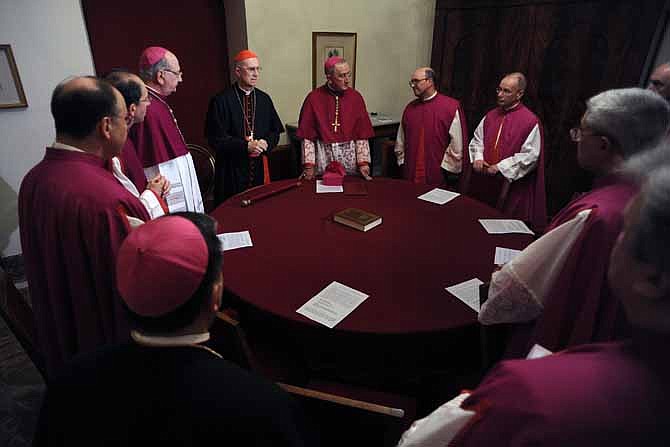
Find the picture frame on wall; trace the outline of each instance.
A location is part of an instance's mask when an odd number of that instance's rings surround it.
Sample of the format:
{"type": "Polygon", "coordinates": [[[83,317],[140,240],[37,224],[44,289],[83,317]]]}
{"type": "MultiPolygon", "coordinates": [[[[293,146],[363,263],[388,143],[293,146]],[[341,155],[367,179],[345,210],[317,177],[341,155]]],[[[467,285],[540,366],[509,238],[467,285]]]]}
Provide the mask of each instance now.
{"type": "Polygon", "coordinates": [[[28,106],[26,98],[15,61],[10,44],[0,44],[0,109],[7,108],[19,108],[28,106]]]}
{"type": "Polygon", "coordinates": [[[332,56],[340,56],[348,61],[351,71],[351,86],[355,88],[356,58],[356,49],[357,33],[332,32],[312,32],[312,52],[313,72],[312,87],[313,89],[324,83],[326,79],[323,69],[326,59],[332,56]]]}

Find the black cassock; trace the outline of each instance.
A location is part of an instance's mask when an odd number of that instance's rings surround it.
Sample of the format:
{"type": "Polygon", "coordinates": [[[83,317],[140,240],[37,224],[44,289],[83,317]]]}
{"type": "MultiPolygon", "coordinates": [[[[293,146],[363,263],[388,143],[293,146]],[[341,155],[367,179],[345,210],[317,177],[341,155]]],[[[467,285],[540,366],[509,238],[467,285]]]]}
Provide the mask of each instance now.
{"type": "Polygon", "coordinates": [[[284,128],[269,95],[259,89],[255,88],[245,101],[245,94],[236,84],[211,98],[205,123],[205,134],[210,145],[216,152],[215,199],[217,205],[229,197],[250,188],[264,183],[263,157],[275,147],[284,128]],[[253,139],[258,140],[263,139],[269,144],[265,155],[253,158],[248,156],[247,139],[253,129],[253,139]],[[245,108],[247,113],[245,122],[245,108]]]}

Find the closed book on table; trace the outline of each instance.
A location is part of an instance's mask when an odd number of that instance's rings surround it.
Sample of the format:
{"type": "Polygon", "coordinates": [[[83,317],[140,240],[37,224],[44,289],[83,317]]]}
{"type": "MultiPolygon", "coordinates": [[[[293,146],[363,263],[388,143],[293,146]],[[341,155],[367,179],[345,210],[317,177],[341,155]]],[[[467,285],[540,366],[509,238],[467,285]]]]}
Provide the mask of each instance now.
{"type": "Polygon", "coordinates": [[[379,216],[366,211],[355,208],[348,208],[334,214],[334,221],[365,232],[381,224],[383,219],[379,216]]]}

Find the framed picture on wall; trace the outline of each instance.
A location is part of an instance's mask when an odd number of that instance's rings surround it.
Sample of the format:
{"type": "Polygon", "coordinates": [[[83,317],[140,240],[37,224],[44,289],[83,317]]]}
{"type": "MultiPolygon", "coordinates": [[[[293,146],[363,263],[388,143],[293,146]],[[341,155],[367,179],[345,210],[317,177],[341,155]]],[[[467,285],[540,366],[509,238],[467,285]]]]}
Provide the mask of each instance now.
{"type": "Polygon", "coordinates": [[[330,56],[340,56],[347,60],[350,66],[352,75],[351,82],[352,87],[355,87],[356,59],[356,33],[326,32],[312,32],[312,48],[313,76],[312,87],[313,89],[325,82],[325,77],[323,69],[324,63],[330,56]]]}
{"type": "Polygon", "coordinates": [[[0,47],[0,108],[15,108],[28,106],[17,68],[10,45],[3,43],[0,47]]]}

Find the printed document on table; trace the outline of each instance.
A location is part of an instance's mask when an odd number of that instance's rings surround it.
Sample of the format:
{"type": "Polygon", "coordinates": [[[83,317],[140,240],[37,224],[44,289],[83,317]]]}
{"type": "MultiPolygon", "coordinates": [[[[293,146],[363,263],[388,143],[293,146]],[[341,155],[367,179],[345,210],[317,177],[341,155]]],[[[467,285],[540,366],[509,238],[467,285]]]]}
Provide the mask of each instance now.
{"type": "Polygon", "coordinates": [[[446,288],[447,291],[452,294],[476,312],[479,313],[480,309],[480,299],[479,286],[484,283],[476,277],[472,279],[446,288]]]}
{"type": "Polygon", "coordinates": [[[523,221],[511,219],[479,219],[480,224],[482,225],[489,234],[502,234],[513,233],[534,234],[526,225],[523,221]]]}
{"type": "Polygon", "coordinates": [[[494,265],[502,265],[510,261],[520,253],[521,253],[521,250],[512,249],[500,247],[496,247],[494,261],[494,265]]]}
{"type": "Polygon", "coordinates": [[[319,193],[333,193],[344,192],[343,187],[342,185],[336,186],[327,186],[322,184],[322,180],[317,180],[316,183],[316,192],[319,193]]]}
{"type": "Polygon", "coordinates": [[[296,312],[330,328],[334,327],[364,301],[370,296],[335,281],[334,281],[299,308],[296,312]]]}
{"type": "Polygon", "coordinates": [[[461,194],[438,188],[436,188],[422,195],[418,196],[418,200],[419,199],[434,203],[441,205],[445,204],[450,201],[459,196],[461,194]]]}
{"type": "Polygon", "coordinates": [[[243,231],[241,232],[224,233],[217,235],[217,236],[221,242],[223,251],[231,250],[233,249],[253,246],[250,235],[249,231],[243,231]]]}

